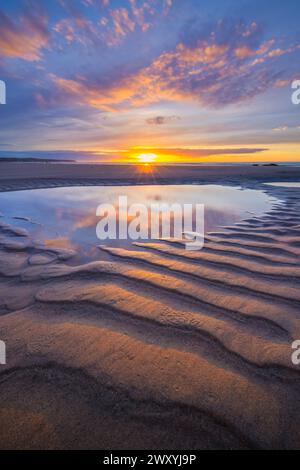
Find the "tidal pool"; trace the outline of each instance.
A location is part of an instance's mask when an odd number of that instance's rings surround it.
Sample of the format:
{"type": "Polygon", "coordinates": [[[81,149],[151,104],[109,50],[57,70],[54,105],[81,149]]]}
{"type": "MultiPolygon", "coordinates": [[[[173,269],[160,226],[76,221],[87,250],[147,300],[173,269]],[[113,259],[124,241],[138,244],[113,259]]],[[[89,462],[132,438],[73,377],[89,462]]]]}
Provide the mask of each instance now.
{"type": "Polygon", "coordinates": [[[89,186],[40,189],[0,193],[0,212],[7,223],[27,229],[34,240],[50,247],[62,247],[76,250],[80,259],[89,260],[102,257],[96,245],[106,243],[110,245],[131,247],[131,240],[112,240],[100,241],[96,235],[96,228],[99,218],[96,214],[96,210],[99,204],[111,204],[116,206],[120,196],[127,196],[129,205],[134,204],[142,204],[149,207],[154,203],[181,204],[203,204],[205,212],[205,232],[215,231],[220,229],[224,226],[233,224],[252,215],[258,216],[271,209],[276,200],[262,191],[215,185],[152,185],[142,186],[89,186]]]}

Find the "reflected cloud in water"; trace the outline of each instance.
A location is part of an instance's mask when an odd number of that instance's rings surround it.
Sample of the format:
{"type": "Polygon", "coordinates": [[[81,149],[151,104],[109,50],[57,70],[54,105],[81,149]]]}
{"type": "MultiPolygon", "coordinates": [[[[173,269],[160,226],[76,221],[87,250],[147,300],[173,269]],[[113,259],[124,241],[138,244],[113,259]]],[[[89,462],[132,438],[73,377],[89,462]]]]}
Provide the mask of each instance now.
{"type": "MultiPolygon", "coordinates": [[[[101,257],[96,247],[100,243],[96,236],[96,226],[99,219],[96,215],[96,209],[99,204],[106,203],[111,204],[117,207],[119,196],[127,196],[129,205],[137,203],[145,205],[150,208],[151,204],[157,203],[178,204],[205,204],[205,232],[218,230],[222,226],[233,224],[245,218],[249,218],[249,213],[259,215],[270,209],[275,200],[262,191],[212,185],[149,185],[147,186],[113,186],[91,187],[76,187],[20,191],[0,194],[0,209],[8,223],[26,228],[34,239],[48,246],[74,249],[79,252],[78,257],[82,260],[89,260],[101,257]]],[[[130,240],[108,240],[109,245],[132,247],[130,240]]]]}

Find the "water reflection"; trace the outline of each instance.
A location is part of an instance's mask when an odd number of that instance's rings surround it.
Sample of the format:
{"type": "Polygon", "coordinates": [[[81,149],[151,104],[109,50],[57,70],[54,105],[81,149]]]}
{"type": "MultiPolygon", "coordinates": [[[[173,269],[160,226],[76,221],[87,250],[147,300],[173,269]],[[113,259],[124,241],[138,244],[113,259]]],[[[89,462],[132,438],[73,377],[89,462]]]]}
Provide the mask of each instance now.
{"type": "MultiPolygon", "coordinates": [[[[211,185],[175,185],[169,186],[151,185],[149,186],[115,186],[93,187],[78,187],[30,190],[0,194],[0,211],[7,222],[27,229],[34,239],[50,247],[58,247],[75,249],[79,251],[79,258],[86,260],[93,259],[100,256],[96,247],[100,243],[96,236],[96,226],[99,219],[96,215],[96,209],[100,203],[108,203],[117,206],[119,195],[127,196],[129,205],[136,203],[143,204],[149,207],[154,203],[205,204],[205,232],[214,231],[221,226],[232,224],[246,218],[251,214],[259,215],[270,209],[275,199],[261,191],[211,185]]],[[[106,241],[111,245],[131,247],[131,242],[126,240],[106,241]]]]}

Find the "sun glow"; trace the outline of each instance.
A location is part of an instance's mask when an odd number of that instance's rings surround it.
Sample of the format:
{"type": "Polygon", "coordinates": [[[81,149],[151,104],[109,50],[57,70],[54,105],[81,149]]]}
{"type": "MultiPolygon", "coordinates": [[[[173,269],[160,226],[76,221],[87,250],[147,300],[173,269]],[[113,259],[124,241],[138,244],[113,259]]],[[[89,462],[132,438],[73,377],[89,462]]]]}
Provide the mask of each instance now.
{"type": "Polygon", "coordinates": [[[142,163],[152,163],[159,157],[156,154],[152,153],[144,153],[137,155],[137,159],[142,163]]]}

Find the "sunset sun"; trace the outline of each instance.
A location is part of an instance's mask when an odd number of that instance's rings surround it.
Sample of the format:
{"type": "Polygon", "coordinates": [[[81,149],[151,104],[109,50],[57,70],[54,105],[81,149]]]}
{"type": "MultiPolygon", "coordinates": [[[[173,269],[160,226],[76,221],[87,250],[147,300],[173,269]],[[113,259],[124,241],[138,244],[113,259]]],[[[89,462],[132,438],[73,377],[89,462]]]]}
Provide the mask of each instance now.
{"type": "Polygon", "coordinates": [[[157,161],[158,156],[156,154],[152,153],[142,153],[137,156],[137,159],[142,163],[153,163],[156,159],[157,161]]]}

